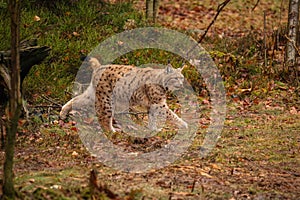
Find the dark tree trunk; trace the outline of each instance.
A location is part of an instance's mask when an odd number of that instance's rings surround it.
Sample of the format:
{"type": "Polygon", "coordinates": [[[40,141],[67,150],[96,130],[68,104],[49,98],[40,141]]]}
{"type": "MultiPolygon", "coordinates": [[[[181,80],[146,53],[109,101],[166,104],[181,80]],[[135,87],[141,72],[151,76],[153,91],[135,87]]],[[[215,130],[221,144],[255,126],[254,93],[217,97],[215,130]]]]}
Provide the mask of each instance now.
{"type": "MultiPolygon", "coordinates": [[[[6,117],[2,118],[5,114],[4,110],[8,103],[9,97],[9,92],[11,89],[11,68],[8,66],[11,61],[11,50],[7,51],[0,51],[0,97],[1,95],[0,102],[0,137],[1,139],[0,148],[4,149],[4,137],[6,132],[5,121],[6,117]]],[[[22,83],[25,78],[33,66],[39,64],[49,55],[51,48],[46,46],[37,46],[37,39],[32,39],[30,40],[25,40],[20,43],[20,51],[19,49],[20,57],[20,64],[21,70],[20,75],[21,87],[22,89],[22,83]]]]}
{"type": "Polygon", "coordinates": [[[15,141],[19,116],[20,116],[21,104],[20,79],[20,66],[19,43],[19,36],[20,14],[20,0],[9,0],[9,8],[11,15],[11,69],[10,78],[11,76],[10,84],[11,88],[9,92],[9,108],[7,129],[7,133],[5,149],[4,173],[3,184],[3,195],[4,199],[15,199],[15,193],[13,179],[13,164],[15,141]]]}

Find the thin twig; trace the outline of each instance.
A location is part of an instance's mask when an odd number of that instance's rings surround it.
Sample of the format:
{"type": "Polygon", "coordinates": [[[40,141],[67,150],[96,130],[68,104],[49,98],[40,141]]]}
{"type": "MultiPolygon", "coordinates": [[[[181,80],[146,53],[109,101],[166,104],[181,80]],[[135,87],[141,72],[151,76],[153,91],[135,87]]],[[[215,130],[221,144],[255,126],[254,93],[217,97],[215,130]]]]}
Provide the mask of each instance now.
{"type": "Polygon", "coordinates": [[[266,36],[266,11],[262,12],[264,13],[264,30],[263,28],[264,36],[264,71],[263,69],[264,73],[267,68],[267,51],[266,36]]]}
{"type": "Polygon", "coordinates": [[[64,91],[65,93],[66,94],[74,96],[74,94],[66,90],[64,91]]]}
{"type": "Polygon", "coordinates": [[[192,185],[191,193],[195,192],[194,191],[197,180],[195,178],[192,185]]]}
{"type": "Polygon", "coordinates": [[[119,112],[121,113],[116,113],[116,115],[127,115],[128,114],[133,115],[137,116],[135,115],[145,114],[149,114],[146,112],[119,112]]]}
{"type": "Polygon", "coordinates": [[[258,5],[260,1],[261,0],[257,0],[257,1],[253,8],[252,9],[253,12],[258,5]]]}
{"type": "Polygon", "coordinates": [[[61,106],[59,105],[33,105],[35,106],[30,105],[27,107],[32,108],[61,108],[61,106]]]}
{"type": "Polygon", "coordinates": [[[214,24],[217,18],[223,9],[230,1],[231,0],[225,0],[224,2],[218,5],[217,12],[213,19],[207,28],[204,33],[199,40],[198,43],[201,43],[204,38],[206,35],[211,26],[214,24]]]}
{"type": "Polygon", "coordinates": [[[42,98],[56,105],[61,107],[62,105],[56,102],[50,98],[46,96],[42,95],[41,96],[42,98]]]}
{"type": "Polygon", "coordinates": [[[204,33],[199,40],[198,40],[196,45],[187,52],[187,56],[198,44],[200,44],[205,37],[211,27],[215,22],[217,18],[223,9],[231,0],[225,0],[224,2],[218,5],[217,12],[214,17],[213,19],[204,32],[204,33]]]}
{"type": "Polygon", "coordinates": [[[290,38],[285,34],[285,38],[291,43],[292,43],[293,46],[297,52],[300,57],[300,51],[298,47],[296,46],[296,42],[290,38]]]}

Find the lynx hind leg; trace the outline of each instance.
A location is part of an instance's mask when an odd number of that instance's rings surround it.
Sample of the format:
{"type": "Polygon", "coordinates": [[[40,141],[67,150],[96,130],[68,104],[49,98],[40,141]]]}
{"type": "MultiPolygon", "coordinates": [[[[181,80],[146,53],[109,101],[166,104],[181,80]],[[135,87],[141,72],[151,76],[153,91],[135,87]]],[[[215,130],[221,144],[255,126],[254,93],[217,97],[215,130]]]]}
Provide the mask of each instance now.
{"type": "Polygon", "coordinates": [[[82,95],[78,95],[80,96],[77,96],[68,101],[62,108],[59,115],[60,115],[60,119],[64,120],[66,119],[68,114],[70,113],[73,108],[74,103],[78,101],[82,98],[82,95]]]}
{"type": "Polygon", "coordinates": [[[72,109],[72,105],[74,100],[74,98],[72,99],[65,104],[62,108],[59,115],[62,120],[66,119],[67,116],[72,109]]]}
{"type": "Polygon", "coordinates": [[[74,105],[76,110],[82,107],[86,108],[86,106],[90,106],[95,104],[93,104],[94,100],[94,91],[92,87],[90,85],[85,92],[73,98],[65,104],[62,108],[60,112],[60,119],[64,120],[71,111],[72,110],[74,109],[74,105]]]}
{"type": "Polygon", "coordinates": [[[110,99],[106,97],[100,93],[97,94],[99,94],[97,98],[97,100],[95,106],[98,119],[99,122],[103,131],[108,132],[116,132],[113,126],[112,127],[113,121],[113,113],[112,108],[111,101],[108,100],[110,99]]]}

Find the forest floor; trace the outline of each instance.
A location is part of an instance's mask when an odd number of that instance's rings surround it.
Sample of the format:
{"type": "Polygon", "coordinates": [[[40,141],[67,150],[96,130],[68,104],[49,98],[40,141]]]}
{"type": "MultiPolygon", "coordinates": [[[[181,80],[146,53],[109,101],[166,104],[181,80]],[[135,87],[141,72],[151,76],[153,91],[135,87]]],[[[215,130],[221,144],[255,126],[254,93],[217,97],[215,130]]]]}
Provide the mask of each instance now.
{"type": "MultiPolygon", "coordinates": [[[[19,132],[15,165],[16,185],[21,194],[28,199],[59,199],[64,197],[73,198],[90,198],[90,170],[94,169],[98,170],[98,183],[106,186],[122,199],[298,199],[300,195],[299,189],[300,185],[300,151],[299,147],[300,137],[299,133],[300,121],[300,116],[293,107],[288,108],[283,104],[267,101],[251,106],[232,102],[228,104],[228,111],[224,128],[217,145],[207,157],[199,158],[199,148],[191,148],[184,156],[174,163],[161,169],[155,169],[141,173],[128,173],[119,171],[103,165],[86,150],[77,133],[76,127],[72,121],[62,124],[43,125],[39,131],[33,133],[19,132]]],[[[139,145],[143,149],[143,143],[138,144],[128,142],[127,147],[139,145]]]]}
{"type": "MultiPolygon", "coordinates": [[[[110,199],[111,193],[116,195],[115,199],[249,199],[300,199],[300,121],[299,88],[274,80],[266,81],[265,87],[254,87],[251,95],[244,93],[245,89],[239,81],[245,81],[245,77],[241,76],[235,82],[238,86],[227,84],[230,79],[226,76],[227,111],[225,123],[218,143],[208,156],[199,158],[199,147],[196,141],[182,157],[170,165],[160,169],[155,169],[140,173],[132,173],[122,172],[104,165],[85,148],[77,132],[76,122],[72,121],[51,120],[40,123],[28,122],[22,119],[18,133],[15,155],[15,183],[20,199],[110,199]],[[104,185],[107,189],[100,192],[92,192],[91,173],[93,169],[97,171],[97,179],[98,185],[104,185]]],[[[234,2],[224,9],[213,28],[209,33],[209,37],[228,38],[241,37],[252,30],[261,35],[263,31],[263,10],[266,10],[268,18],[267,29],[270,33],[281,26],[281,21],[286,18],[287,6],[271,1],[262,1],[252,12],[253,2],[249,1],[244,1],[243,5],[234,2]]],[[[185,30],[205,29],[215,13],[216,7],[222,1],[204,1],[200,4],[192,1],[168,1],[164,0],[161,7],[159,23],[167,27],[174,27],[185,30]]],[[[127,150],[134,153],[137,148],[141,149],[157,145],[157,141],[149,141],[145,143],[141,141],[125,140],[121,138],[122,145],[127,146],[127,150]]],[[[203,118],[200,123],[204,130],[209,124],[209,119],[203,118]]],[[[205,135],[205,131],[198,131],[199,141],[205,135]]],[[[255,65],[261,65],[261,60],[252,59],[255,65]]],[[[4,161],[4,152],[0,151],[0,161],[4,161]]],[[[205,43],[206,47],[213,49],[215,45],[205,43]]],[[[279,53],[275,55],[279,61],[282,58],[279,53]]],[[[46,112],[42,118],[51,118],[46,112]]],[[[54,110],[54,114],[58,115],[59,110],[54,110]]],[[[202,104],[210,104],[206,99],[202,104]]],[[[141,8],[141,4],[137,3],[136,7],[141,8]]]]}

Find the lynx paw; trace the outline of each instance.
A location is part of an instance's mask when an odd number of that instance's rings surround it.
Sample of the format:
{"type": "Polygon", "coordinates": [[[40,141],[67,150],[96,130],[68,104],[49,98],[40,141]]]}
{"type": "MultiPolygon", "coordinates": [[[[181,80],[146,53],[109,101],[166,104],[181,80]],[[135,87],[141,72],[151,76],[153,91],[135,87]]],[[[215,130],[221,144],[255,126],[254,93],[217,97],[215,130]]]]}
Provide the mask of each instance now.
{"type": "Polygon", "coordinates": [[[184,121],[182,120],[180,124],[179,123],[179,128],[188,129],[188,124],[184,121]]]}
{"type": "Polygon", "coordinates": [[[68,115],[64,112],[62,111],[64,110],[62,110],[59,115],[59,116],[61,120],[65,120],[67,116],[68,115]]]}

